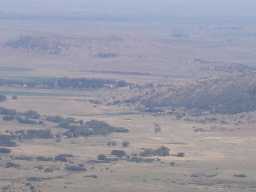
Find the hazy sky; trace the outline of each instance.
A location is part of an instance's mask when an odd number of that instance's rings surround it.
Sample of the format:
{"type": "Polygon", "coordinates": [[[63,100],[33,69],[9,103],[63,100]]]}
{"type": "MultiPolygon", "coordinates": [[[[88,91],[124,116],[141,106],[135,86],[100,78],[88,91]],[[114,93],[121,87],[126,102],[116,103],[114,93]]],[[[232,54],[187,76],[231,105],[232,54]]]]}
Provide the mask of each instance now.
{"type": "Polygon", "coordinates": [[[0,0],[0,11],[6,13],[17,12],[22,13],[45,14],[85,14],[106,15],[121,16],[119,15],[152,16],[256,16],[256,0],[0,0]]]}

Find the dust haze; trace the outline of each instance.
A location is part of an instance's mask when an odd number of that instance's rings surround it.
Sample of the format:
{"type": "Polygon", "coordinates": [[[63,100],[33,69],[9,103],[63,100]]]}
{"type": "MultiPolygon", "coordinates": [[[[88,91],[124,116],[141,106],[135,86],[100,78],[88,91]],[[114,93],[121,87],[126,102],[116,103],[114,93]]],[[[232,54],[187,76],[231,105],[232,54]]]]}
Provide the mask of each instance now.
{"type": "Polygon", "coordinates": [[[255,159],[256,155],[255,123],[256,115],[256,34],[255,13],[256,3],[251,0],[190,0],[143,0],[139,1],[131,0],[72,0],[11,0],[0,2],[0,191],[7,192],[67,192],[71,191],[110,192],[129,192],[133,191],[162,192],[214,192],[218,191],[251,192],[256,190],[255,159]]]}
{"type": "Polygon", "coordinates": [[[42,15],[46,16],[50,14],[62,16],[82,15],[101,16],[113,16],[118,17],[122,16],[135,17],[161,17],[165,19],[164,17],[204,17],[256,17],[255,10],[256,3],[252,0],[224,0],[226,1],[218,0],[213,1],[209,0],[194,0],[190,1],[182,0],[142,0],[138,1],[132,0],[128,1],[126,0],[96,0],[92,1],[86,0],[75,0],[71,1],[65,0],[52,0],[54,1],[47,0],[43,1],[37,0],[26,0],[22,1],[16,0],[8,0],[0,3],[1,7],[0,10],[4,13],[15,13],[37,15],[42,15]]]}

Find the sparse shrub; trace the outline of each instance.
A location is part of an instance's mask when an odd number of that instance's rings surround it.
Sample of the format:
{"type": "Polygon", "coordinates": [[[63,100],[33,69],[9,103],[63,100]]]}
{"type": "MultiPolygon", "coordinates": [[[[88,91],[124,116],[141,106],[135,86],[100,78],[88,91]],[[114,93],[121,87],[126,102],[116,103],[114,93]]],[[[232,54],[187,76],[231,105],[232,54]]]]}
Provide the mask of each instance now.
{"type": "Polygon", "coordinates": [[[112,150],[111,153],[111,155],[116,156],[120,158],[127,156],[126,152],[122,150],[112,150]]]}
{"type": "Polygon", "coordinates": [[[144,157],[154,156],[155,155],[154,150],[155,149],[151,149],[147,148],[148,149],[143,149],[143,150],[140,154],[140,156],[146,156],[144,157]]]}
{"type": "Polygon", "coordinates": [[[15,116],[9,115],[5,115],[4,117],[3,115],[3,120],[6,121],[11,121],[15,120],[15,116]]]}
{"type": "Polygon", "coordinates": [[[5,166],[5,168],[17,168],[15,169],[20,168],[20,165],[17,164],[12,162],[7,162],[5,166]]]}
{"type": "Polygon", "coordinates": [[[87,175],[83,177],[87,178],[91,178],[96,179],[99,177],[96,175],[87,175]]]}
{"type": "Polygon", "coordinates": [[[66,129],[72,129],[73,128],[70,124],[69,122],[64,120],[64,121],[59,122],[58,127],[66,129]]]}
{"type": "Polygon", "coordinates": [[[97,54],[96,57],[99,58],[104,59],[117,57],[117,54],[108,52],[101,52],[97,54]]]}
{"type": "Polygon", "coordinates": [[[48,139],[53,138],[53,135],[50,130],[20,130],[22,131],[17,131],[15,132],[16,136],[20,139],[48,139]]]}
{"type": "Polygon", "coordinates": [[[25,116],[17,116],[16,119],[19,123],[26,124],[42,124],[43,122],[37,119],[31,119],[25,116]]]}
{"type": "Polygon", "coordinates": [[[126,148],[127,147],[129,147],[130,143],[129,141],[123,141],[122,144],[122,146],[126,148]]]}
{"type": "Polygon", "coordinates": [[[244,174],[234,174],[234,177],[244,178],[248,176],[244,174]]]}
{"type": "Polygon", "coordinates": [[[46,173],[50,173],[54,172],[54,169],[53,168],[49,168],[49,167],[45,169],[44,172],[46,173]]]}
{"type": "Polygon", "coordinates": [[[0,95],[0,102],[3,102],[7,100],[7,97],[3,95],[0,95]]]}
{"type": "Polygon", "coordinates": [[[154,133],[157,134],[161,132],[161,128],[159,124],[155,123],[154,126],[154,133]]]}
{"type": "Polygon", "coordinates": [[[169,156],[170,154],[170,149],[164,146],[161,147],[157,149],[144,149],[143,152],[140,153],[141,156],[149,156],[147,157],[152,156],[169,156]]]}
{"type": "Polygon", "coordinates": [[[17,146],[16,145],[16,142],[14,141],[15,137],[14,136],[6,135],[0,135],[0,146],[13,147],[17,146]]]}
{"type": "Polygon", "coordinates": [[[31,119],[39,119],[40,118],[40,114],[38,112],[31,110],[24,112],[23,115],[28,118],[31,119]]]}
{"type": "Polygon", "coordinates": [[[155,161],[155,159],[153,158],[144,158],[136,156],[133,156],[128,159],[129,162],[142,163],[151,163],[155,161]]]}
{"type": "Polygon", "coordinates": [[[32,161],[35,159],[31,156],[21,155],[22,156],[19,156],[11,157],[16,160],[28,161],[32,161]]]}
{"type": "Polygon", "coordinates": [[[108,124],[103,121],[92,120],[87,122],[82,125],[76,124],[77,125],[73,125],[69,123],[65,123],[62,127],[63,128],[70,129],[64,133],[65,136],[70,137],[77,137],[84,136],[84,137],[92,135],[103,135],[103,136],[116,132],[128,132],[128,129],[119,127],[114,127],[108,124]]]}
{"type": "Polygon", "coordinates": [[[14,95],[13,97],[12,95],[12,100],[17,100],[18,98],[18,96],[14,95]]]}
{"type": "Polygon", "coordinates": [[[42,178],[38,177],[31,177],[27,178],[27,181],[32,182],[41,182],[42,180],[42,178]]]}
{"type": "Polygon", "coordinates": [[[16,110],[4,108],[2,107],[0,107],[0,114],[3,115],[12,115],[13,116],[17,114],[16,110]]]}
{"type": "Polygon", "coordinates": [[[53,161],[53,158],[51,157],[38,156],[36,159],[38,161],[53,161]]]}
{"type": "Polygon", "coordinates": [[[97,156],[97,160],[102,161],[106,161],[107,159],[106,155],[102,154],[100,154],[97,156]]]}
{"type": "Polygon", "coordinates": [[[109,146],[117,146],[117,142],[115,141],[110,141],[106,144],[109,146]]]}
{"type": "Polygon", "coordinates": [[[155,150],[155,154],[158,156],[169,156],[170,154],[170,149],[164,146],[161,147],[155,150]]]}
{"type": "Polygon", "coordinates": [[[3,154],[7,154],[11,153],[11,150],[7,148],[0,148],[0,153],[3,154]]]}
{"type": "Polygon", "coordinates": [[[69,154],[61,154],[56,156],[55,156],[54,160],[57,161],[68,162],[68,159],[73,157],[73,155],[69,154]]]}
{"type": "Polygon", "coordinates": [[[83,166],[85,165],[79,164],[77,165],[66,165],[65,169],[69,171],[77,172],[86,171],[88,170],[83,166]]]}
{"type": "Polygon", "coordinates": [[[178,152],[176,156],[179,157],[185,157],[185,153],[181,152],[179,152],[179,154],[178,152]]]}
{"type": "Polygon", "coordinates": [[[66,119],[60,116],[47,116],[46,119],[47,121],[57,123],[58,123],[62,122],[66,119]]]}

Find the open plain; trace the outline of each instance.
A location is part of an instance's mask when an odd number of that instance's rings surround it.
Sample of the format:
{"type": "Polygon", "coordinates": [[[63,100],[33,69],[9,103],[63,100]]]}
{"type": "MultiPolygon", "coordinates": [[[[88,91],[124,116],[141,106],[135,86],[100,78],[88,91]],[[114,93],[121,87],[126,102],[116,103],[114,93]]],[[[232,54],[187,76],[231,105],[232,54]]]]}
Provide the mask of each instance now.
{"type": "Polygon", "coordinates": [[[136,192],[141,191],[154,192],[158,191],[165,192],[256,192],[255,158],[256,154],[255,120],[256,114],[256,63],[256,25],[239,23],[215,23],[209,24],[187,21],[162,24],[149,24],[90,21],[54,21],[44,20],[40,22],[30,20],[0,19],[0,94],[4,97],[0,103],[0,189],[4,192],[22,191],[27,192],[67,191],[114,192],[136,192]]]}

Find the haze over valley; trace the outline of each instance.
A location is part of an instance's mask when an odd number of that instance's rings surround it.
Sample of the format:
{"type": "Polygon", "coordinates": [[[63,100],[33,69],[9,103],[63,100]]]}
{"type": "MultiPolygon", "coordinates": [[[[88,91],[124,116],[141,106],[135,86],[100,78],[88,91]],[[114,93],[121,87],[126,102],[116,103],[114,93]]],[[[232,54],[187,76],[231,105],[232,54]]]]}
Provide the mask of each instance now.
{"type": "Polygon", "coordinates": [[[210,1],[196,0],[189,2],[184,0],[134,1],[106,0],[102,1],[58,0],[47,1],[28,0],[22,1],[11,0],[0,3],[0,191],[7,192],[87,191],[96,192],[139,191],[158,192],[214,192],[218,191],[251,192],[256,190],[255,160],[256,154],[255,122],[256,112],[256,47],[255,2],[250,0],[240,1],[210,1]]]}

